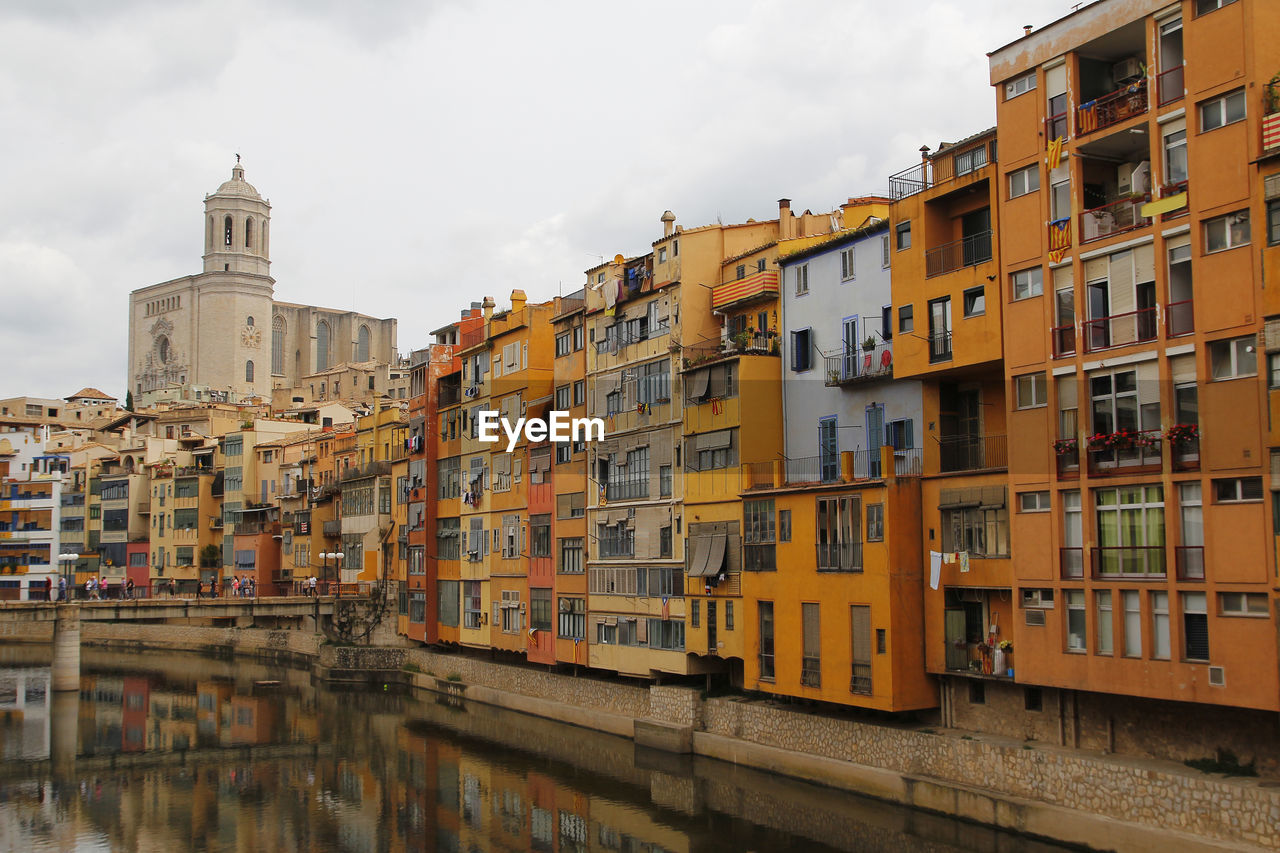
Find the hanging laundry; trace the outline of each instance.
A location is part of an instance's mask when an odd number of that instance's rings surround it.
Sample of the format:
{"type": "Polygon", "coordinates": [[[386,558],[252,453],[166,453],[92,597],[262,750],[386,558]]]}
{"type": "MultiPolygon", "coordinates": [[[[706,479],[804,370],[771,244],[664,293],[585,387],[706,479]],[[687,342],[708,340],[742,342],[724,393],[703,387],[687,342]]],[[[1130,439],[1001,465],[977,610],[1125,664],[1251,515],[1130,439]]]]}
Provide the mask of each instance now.
{"type": "Polygon", "coordinates": [[[968,551],[959,552],[960,573],[968,573],[970,569],[970,561],[968,551]]]}
{"type": "Polygon", "coordinates": [[[942,555],[940,552],[930,551],[930,588],[936,590],[939,588],[942,559],[942,555]]]}

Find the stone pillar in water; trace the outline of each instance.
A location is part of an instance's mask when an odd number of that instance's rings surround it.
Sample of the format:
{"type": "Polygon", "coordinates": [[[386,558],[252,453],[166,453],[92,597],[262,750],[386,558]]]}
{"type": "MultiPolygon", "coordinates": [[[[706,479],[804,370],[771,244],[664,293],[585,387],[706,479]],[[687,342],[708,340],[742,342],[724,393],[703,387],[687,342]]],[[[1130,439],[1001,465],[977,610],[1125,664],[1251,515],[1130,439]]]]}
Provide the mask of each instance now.
{"type": "Polygon", "coordinates": [[[55,781],[62,783],[74,782],[75,777],[75,766],[78,749],[78,724],[79,692],[60,691],[50,693],[50,758],[55,781]]]}
{"type": "Polygon", "coordinates": [[[54,692],[67,691],[74,691],[78,693],[80,685],[80,623],[79,604],[57,604],[53,638],[53,657],[51,687],[54,692]]]}

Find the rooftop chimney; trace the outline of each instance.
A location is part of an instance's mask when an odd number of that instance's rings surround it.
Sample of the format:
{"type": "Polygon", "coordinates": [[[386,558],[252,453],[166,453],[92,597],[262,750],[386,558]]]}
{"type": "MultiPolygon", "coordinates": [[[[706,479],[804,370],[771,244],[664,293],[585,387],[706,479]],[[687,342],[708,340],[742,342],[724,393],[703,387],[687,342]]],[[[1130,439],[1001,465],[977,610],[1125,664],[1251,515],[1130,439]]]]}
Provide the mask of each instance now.
{"type": "Polygon", "coordinates": [[[1030,35],[1032,29],[1032,25],[1024,25],[1023,30],[1024,28],[1024,36],[1030,35]]]}
{"type": "Polygon", "coordinates": [[[495,305],[495,300],[489,296],[485,296],[482,305],[482,310],[483,316],[486,322],[491,318],[495,305]]]}
{"type": "Polygon", "coordinates": [[[791,200],[786,198],[778,199],[779,211],[779,239],[784,240],[791,239],[794,235],[794,223],[790,208],[791,200]]]}
{"type": "Polygon", "coordinates": [[[525,292],[521,289],[513,289],[510,295],[511,307],[511,311],[514,312],[521,310],[525,306],[527,299],[525,292]]]}
{"type": "Polygon", "coordinates": [[[674,225],[676,218],[672,211],[666,209],[660,219],[664,227],[664,237],[668,237],[672,235],[674,230],[674,225]]]}

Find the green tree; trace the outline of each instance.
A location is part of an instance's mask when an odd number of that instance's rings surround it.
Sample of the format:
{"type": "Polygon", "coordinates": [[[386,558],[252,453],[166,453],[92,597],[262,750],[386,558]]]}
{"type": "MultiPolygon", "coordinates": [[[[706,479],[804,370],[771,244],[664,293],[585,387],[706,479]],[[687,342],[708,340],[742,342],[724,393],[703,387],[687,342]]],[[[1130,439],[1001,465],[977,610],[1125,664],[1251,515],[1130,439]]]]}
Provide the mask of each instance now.
{"type": "Polygon", "coordinates": [[[126,411],[134,411],[134,403],[133,394],[131,390],[126,392],[125,407],[126,411]]]}
{"type": "Polygon", "coordinates": [[[222,554],[220,548],[216,545],[210,544],[203,547],[200,552],[199,561],[201,568],[216,568],[220,567],[222,554]]]}

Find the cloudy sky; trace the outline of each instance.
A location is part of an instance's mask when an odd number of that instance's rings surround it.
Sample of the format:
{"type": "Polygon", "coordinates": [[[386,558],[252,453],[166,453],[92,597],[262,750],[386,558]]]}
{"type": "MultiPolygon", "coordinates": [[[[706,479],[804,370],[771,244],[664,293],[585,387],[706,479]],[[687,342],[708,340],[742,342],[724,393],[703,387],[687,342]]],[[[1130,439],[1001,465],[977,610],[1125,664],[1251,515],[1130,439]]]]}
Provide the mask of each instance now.
{"type": "Polygon", "coordinates": [[[977,0],[900,4],[863,1],[520,2],[285,0],[278,2],[135,0],[0,0],[0,334],[4,352],[0,394],[62,397],[88,384],[123,398],[126,385],[127,296],[130,290],[201,270],[203,197],[226,179],[239,151],[250,182],[272,203],[272,268],[278,299],[398,317],[401,352],[421,346],[468,301],[492,294],[502,306],[514,286],[538,300],[581,287],[583,270],[616,253],[637,254],[662,232],[658,216],[669,207],[684,226],[776,216],[776,198],[789,196],[797,209],[829,210],[851,195],[885,192],[887,175],[912,164],[921,145],[960,138],[994,123],[994,97],[984,54],[1071,11],[1068,0],[977,0]]]}

